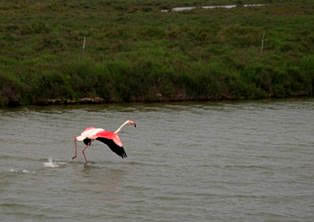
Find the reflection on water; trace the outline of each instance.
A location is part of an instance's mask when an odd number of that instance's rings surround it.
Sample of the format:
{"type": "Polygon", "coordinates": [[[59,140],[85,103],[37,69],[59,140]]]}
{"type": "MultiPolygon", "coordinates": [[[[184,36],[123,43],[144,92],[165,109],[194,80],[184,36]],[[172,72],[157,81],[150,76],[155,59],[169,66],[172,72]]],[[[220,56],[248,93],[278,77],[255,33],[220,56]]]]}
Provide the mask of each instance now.
{"type": "MultiPolygon", "coordinates": [[[[175,12],[190,11],[198,8],[205,9],[232,9],[240,6],[234,4],[232,5],[215,5],[201,6],[181,7],[176,7],[171,9],[171,11],[175,12]]],[[[243,4],[242,7],[248,8],[261,7],[265,6],[265,4],[243,4]]],[[[162,10],[162,12],[168,12],[168,10],[162,10]]]]}
{"type": "Polygon", "coordinates": [[[313,217],[314,193],[314,139],[313,134],[314,100],[289,100],[287,101],[269,101],[238,103],[206,103],[142,104],[44,107],[21,108],[13,110],[0,110],[0,221],[6,221],[248,221],[311,221],[313,217]],[[84,169],[82,158],[71,162],[73,147],[72,137],[79,134],[86,126],[102,127],[111,130],[115,129],[127,119],[135,119],[139,127],[131,130],[127,128],[120,135],[128,155],[128,159],[122,159],[110,151],[104,144],[95,142],[87,152],[88,158],[92,162],[84,169]]]}

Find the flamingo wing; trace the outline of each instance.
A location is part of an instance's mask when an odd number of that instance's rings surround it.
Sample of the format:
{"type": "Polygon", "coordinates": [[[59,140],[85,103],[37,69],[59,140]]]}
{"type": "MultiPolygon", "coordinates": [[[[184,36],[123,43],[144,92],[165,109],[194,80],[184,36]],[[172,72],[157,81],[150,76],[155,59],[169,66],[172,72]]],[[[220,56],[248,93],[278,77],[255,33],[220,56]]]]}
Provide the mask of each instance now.
{"type": "Polygon", "coordinates": [[[115,153],[121,157],[126,159],[127,155],[123,147],[123,145],[120,138],[116,133],[109,131],[104,130],[102,131],[97,133],[93,138],[104,143],[115,153]]]}
{"type": "Polygon", "coordinates": [[[104,131],[104,129],[100,128],[89,127],[85,129],[84,130],[81,134],[81,135],[76,137],[77,141],[83,141],[87,139],[88,140],[93,139],[94,136],[98,133],[102,131],[104,131]]]}

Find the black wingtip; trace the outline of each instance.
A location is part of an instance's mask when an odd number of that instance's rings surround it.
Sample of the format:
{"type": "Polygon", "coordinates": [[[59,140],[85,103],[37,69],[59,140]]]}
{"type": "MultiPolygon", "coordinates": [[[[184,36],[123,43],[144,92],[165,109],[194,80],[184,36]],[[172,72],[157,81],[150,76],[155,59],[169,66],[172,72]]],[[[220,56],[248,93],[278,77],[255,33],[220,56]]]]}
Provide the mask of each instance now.
{"type": "Polygon", "coordinates": [[[113,140],[100,137],[96,139],[106,144],[111,150],[112,151],[122,158],[126,158],[127,156],[127,155],[123,147],[118,146],[117,144],[113,142],[113,140]]]}
{"type": "Polygon", "coordinates": [[[120,157],[122,157],[122,159],[127,158],[127,156],[128,155],[124,154],[120,157]]]}
{"type": "Polygon", "coordinates": [[[116,152],[122,159],[127,158],[127,155],[124,148],[122,147],[120,147],[119,152],[116,152]]]}

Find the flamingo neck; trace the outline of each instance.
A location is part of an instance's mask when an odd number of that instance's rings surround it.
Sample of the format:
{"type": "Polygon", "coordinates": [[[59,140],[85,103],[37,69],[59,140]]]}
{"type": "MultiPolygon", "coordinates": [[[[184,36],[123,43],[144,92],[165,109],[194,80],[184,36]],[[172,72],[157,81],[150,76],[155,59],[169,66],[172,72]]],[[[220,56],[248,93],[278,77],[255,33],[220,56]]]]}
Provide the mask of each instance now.
{"type": "Polygon", "coordinates": [[[128,121],[125,121],[114,133],[116,134],[120,132],[124,126],[128,124],[128,121]]]}

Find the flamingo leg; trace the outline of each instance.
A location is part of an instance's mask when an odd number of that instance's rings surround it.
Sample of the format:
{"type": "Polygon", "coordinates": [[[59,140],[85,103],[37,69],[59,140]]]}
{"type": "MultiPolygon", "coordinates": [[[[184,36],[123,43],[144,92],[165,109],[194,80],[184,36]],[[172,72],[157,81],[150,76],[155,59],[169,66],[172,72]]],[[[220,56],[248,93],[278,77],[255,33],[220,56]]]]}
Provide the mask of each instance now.
{"type": "Polygon", "coordinates": [[[86,145],[82,151],[83,157],[84,155],[85,165],[87,165],[87,159],[85,153],[85,151],[88,147],[89,149],[90,144],[86,145]]]}
{"type": "Polygon", "coordinates": [[[74,138],[74,157],[73,155],[72,160],[76,159],[77,157],[77,141],[75,137],[74,138]]]}

